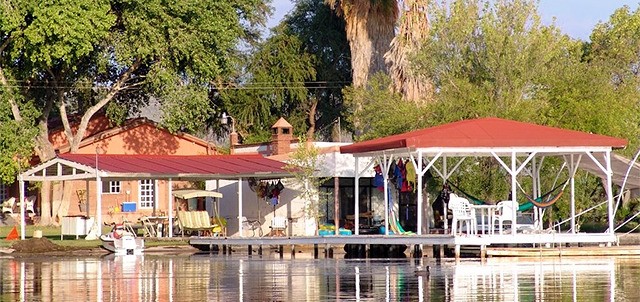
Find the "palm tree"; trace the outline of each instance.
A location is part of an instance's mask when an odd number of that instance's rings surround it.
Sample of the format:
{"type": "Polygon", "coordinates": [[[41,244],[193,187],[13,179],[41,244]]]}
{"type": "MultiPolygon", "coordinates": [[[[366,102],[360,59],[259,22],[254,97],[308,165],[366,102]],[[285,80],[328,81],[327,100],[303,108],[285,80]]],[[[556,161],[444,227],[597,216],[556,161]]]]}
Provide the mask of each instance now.
{"type": "Polygon", "coordinates": [[[397,35],[391,43],[390,50],[384,56],[389,67],[389,71],[394,91],[402,94],[405,100],[412,101],[418,104],[422,104],[430,99],[432,90],[432,85],[430,80],[411,71],[410,58],[418,49],[420,44],[428,38],[429,26],[427,12],[428,0],[405,0],[402,14],[397,35]]]}
{"type": "Polygon", "coordinates": [[[346,31],[347,39],[350,45],[352,66],[353,84],[354,87],[363,87],[366,83],[370,75],[380,72],[387,72],[387,67],[385,62],[384,55],[389,51],[391,42],[395,35],[394,30],[398,16],[398,2],[395,0],[324,0],[339,16],[343,16],[346,22],[346,31]]]}

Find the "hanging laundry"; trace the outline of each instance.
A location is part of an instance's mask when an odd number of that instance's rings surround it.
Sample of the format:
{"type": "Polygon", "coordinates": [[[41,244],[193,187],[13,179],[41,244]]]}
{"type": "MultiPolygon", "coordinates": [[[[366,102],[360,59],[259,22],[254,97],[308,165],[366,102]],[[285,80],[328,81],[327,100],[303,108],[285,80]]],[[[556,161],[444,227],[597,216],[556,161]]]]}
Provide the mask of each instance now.
{"type": "Polygon", "coordinates": [[[376,164],[374,167],[375,174],[374,176],[373,183],[379,191],[383,192],[384,190],[384,177],[383,177],[381,168],[379,164],[376,164]]]}
{"type": "Polygon", "coordinates": [[[414,165],[410,162],[408,160],[405,166],[406,168],[406,179],[408,183],[409,187],[411,187],[413,192],[416,192],[416,183],[417,179],[416,171],[414,165]]]}
{"type": "Polygon", "coordinates": [[[395,186],[399,189],[401,189],[405,180],[405,167],[403,162],[402,159],[399,159],[396,165],[396,168],[394,173],[396,176],[397,181],[395,186]]]}

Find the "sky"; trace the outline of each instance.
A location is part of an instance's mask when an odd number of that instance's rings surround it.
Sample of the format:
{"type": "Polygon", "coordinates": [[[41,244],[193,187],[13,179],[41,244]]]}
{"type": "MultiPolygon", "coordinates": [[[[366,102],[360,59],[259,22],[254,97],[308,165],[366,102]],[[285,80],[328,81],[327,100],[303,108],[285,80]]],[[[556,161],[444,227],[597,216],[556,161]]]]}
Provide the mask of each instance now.
{"type": "MultiPolygon", "coordinates": [[[[595,25],[600,22],[606,22],[615,10],[625,5],[629,6],[633,10],[638,8],[640,0],[540,0],[539,5],[539,11],[545,24],[550,24],[555,16],[555,24],[565,33],[574,38],[584,40],[588,40],[591,32],[595,25]]],[[[269,24],[270,27],[276,24],[294,7],[291,0],[273,0],[272,4],[275,8],[275,12],[269,24]]]]}

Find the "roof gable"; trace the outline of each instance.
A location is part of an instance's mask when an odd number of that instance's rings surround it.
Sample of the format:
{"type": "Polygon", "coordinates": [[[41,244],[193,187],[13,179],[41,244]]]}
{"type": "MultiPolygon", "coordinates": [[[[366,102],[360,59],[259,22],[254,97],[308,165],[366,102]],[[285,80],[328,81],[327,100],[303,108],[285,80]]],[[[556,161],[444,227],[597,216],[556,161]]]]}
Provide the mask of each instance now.
{"type": "MultiPolygon", "coordinates": [[[[106,153],[117,154],[165,154],[190,155],[217,154],[215,146],[206,141],[191,135],[185,133],[173,134],[161,128],[154,122],[145,118],[132,119],[127,120],[124,125],[110,128],[96,133],[90,137],[84,138],[80,145],[78,153],[93,153],[98,144],[106,153]]],[[[67,144],[58,150],[63,154],[69,152],[70,146],[67,144]]]]}
{"type": "Polygon", "coordinates": [[[341,153],[357,153],[402,148],[422,148],[445,147],[457,148],[543,147],[600,147],[623,148],[628,144],[626,140],[613,137],[522,122],[497,118],[481,118],[451,123],[357,143],[347,146],[341,147],[341,153]]]}

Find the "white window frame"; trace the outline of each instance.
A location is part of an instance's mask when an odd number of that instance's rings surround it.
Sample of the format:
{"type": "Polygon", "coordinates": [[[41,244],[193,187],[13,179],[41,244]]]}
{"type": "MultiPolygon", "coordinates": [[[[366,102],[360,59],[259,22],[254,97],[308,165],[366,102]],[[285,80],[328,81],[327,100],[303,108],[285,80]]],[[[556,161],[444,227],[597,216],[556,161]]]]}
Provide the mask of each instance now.
{"type": "Polygon", "coordinates": [[[102,192],[104,194],[117,194],[121,193],[121,182],[119,181],[103,181],[102,192]]]}
{"type": "Polygon", "coordinates": [[[8,199],[9,198],[8,187],[6,184],[0,181],[0,202],[2,202],[8,199]]]}
{"type": "Polygon", "coordinates": [[[139,199],[138,204],[141,209],[147,209],[154,208],[155,198],[155,181],[152,179],[143,179],[138,182],[139,195],[138,193],[139,199]]]}

